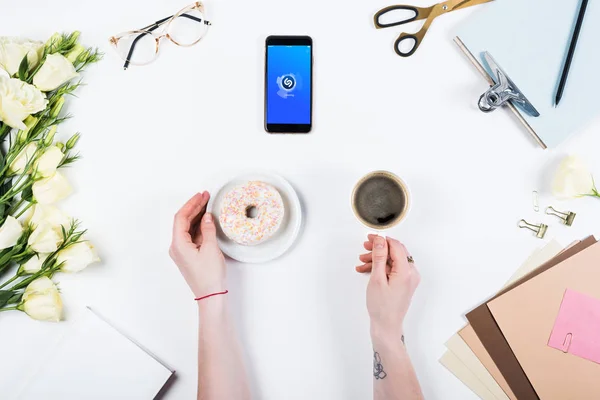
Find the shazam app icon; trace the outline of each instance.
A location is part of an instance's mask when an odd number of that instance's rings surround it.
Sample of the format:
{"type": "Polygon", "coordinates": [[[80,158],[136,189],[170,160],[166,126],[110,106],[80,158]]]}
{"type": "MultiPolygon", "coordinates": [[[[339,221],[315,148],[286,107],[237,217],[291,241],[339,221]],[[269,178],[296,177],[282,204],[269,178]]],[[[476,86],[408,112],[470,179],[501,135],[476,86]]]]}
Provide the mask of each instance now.
{"type": "Polygon", "coordinates": [[[297,80],[295,75],[291,73],[285,74],[277,78],[277,83],[279,90],[277,93],[279,96],[285,99],[289,97],[294,97],[293,92],[297,85],[297,80]]]}

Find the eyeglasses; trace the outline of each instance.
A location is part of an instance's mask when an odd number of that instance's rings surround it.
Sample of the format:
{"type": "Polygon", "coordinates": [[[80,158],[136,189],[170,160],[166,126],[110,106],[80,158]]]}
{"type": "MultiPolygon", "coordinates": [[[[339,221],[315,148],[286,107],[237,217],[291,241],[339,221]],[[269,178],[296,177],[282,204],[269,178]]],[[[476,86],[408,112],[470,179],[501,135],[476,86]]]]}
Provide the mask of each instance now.
{"type": "Polygon", "coordinates": [[[158,57],[161,39],[165,37],[178,46],[188,47],[197,44],[205,35],[211,23],[204,18],[204,5],[200,2],[195,2],[173,15],[158,21],[139,30],[129,31],[110,38],[110,42],[114,47],[121,58],[125,61],[124,70],[131,65],[147,65],[158,57]],[[165,28],[159,33],[153,31],[162,26],[165,28]]]}

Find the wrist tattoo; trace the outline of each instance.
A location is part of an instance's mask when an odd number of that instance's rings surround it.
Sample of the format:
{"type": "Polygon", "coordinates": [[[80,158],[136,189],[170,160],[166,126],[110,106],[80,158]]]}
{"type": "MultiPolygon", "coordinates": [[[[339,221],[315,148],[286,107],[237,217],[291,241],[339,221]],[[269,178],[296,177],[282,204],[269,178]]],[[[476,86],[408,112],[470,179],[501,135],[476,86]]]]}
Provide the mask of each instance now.
{"type": "Polygon", "coordinates": [[[386,378],[387,375],[383,368],[383,366],[381,362],[381,358],[378,352],[374,351],[374,369],[373,371],[375,379],[379,380],[382,379],[386,378]]]}
{"type": "Polygon", "coordinates": [[[405,336],[403,335],[402,334],[401,339],[402,343],[405,344],[405,336]]]}

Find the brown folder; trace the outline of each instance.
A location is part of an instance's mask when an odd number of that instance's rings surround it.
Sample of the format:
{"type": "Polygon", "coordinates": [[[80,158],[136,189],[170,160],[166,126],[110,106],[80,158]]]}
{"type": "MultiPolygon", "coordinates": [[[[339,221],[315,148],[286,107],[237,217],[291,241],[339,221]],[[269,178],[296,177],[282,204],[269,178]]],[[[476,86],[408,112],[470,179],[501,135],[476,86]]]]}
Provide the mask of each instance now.
{"type": "Polygon", "coordinates": [[[596,243],[596,239],[591,236],[561,253],[554,258],[502,290],[490,300],[476,308],[466,315],[467,319],[514,394],[520,400],[539,400],[534,389],[495,320],[488,306],[488,302],[497,298],[509,291],[538,275],[557,265],[596,243]]]}

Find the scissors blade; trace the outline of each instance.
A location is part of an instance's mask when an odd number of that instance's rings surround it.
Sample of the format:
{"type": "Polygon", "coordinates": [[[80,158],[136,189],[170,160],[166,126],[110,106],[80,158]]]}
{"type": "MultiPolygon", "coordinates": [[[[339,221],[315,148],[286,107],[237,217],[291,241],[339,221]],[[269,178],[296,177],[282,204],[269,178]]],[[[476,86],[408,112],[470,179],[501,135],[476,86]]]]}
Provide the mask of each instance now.
{"type": "Polygon", "coordinates": [[[449,11],[453,11],[481,4],[483,4],[494,0],[453,0],[455,1],[450,1],[448,5],[449,11]]]}

